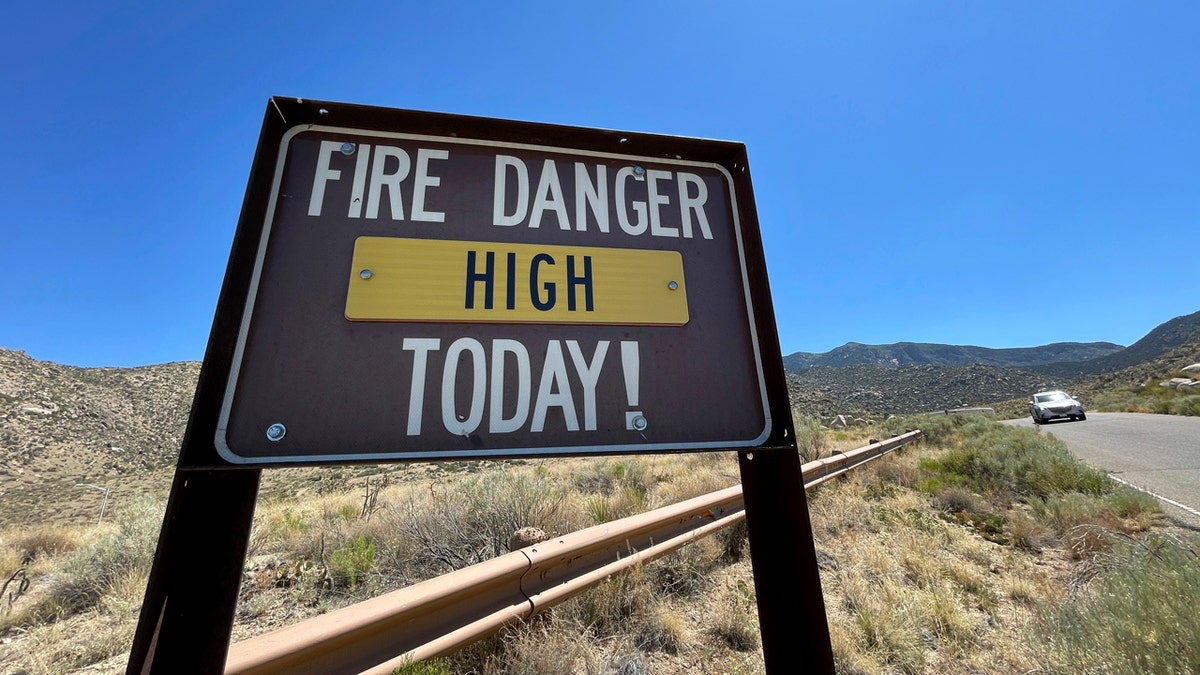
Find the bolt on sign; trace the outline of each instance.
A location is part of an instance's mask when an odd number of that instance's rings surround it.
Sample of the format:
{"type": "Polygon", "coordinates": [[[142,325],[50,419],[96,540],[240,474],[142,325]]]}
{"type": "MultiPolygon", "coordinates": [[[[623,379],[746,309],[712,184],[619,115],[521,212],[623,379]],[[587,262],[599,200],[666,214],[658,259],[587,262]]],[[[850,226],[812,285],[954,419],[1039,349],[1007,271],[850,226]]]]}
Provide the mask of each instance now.
{"type": "Polygon", "coordinates": [[[327,104],[318,123],[288,127],[270,160],[273,182],[250,246],[256,249],[216,427],[215,448],[224,461],[237,464],[324,463],[361,461],[601,454],[739,448],[761,445],[773,431],[754,303],[753,280],[765,273],[748,268],[746,246],[759,247],[756,222],[749,240],[740,220],[753,196],[735,189],[737,167],[705,158],[695,149],[736,144],[327,104]]]}

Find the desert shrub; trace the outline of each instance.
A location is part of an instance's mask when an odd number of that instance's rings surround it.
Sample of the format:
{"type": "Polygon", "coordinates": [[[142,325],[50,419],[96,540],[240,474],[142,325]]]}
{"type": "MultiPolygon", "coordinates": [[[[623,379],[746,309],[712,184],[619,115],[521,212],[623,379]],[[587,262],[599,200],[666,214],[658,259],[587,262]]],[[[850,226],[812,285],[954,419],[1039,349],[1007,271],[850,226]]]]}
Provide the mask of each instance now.
{"type": "Polygon", "coordinates": [[[585,470],[573,476],[574,485],[583,494],[587,512],[594,524],[602,523],[636,514],[649,509],[650,493],[656,482],[656,478],[646,462],[634,461],[613,462],[600,459],[585,470]]]}
{"type": "Polygon", "coordinates": [[[535,618],[532,622],[506,628],[496,635],[474,643],[444,659],[450,673],[485,673],[489,675],[550,675],[575,672],[598,673],[601,669],[592,653],[591,636],[581,631],[560,629],[554,615],[535,618]]]}
{"type": "Polygon", "coordinates": [[[903,461],[893,454],[870,463],[861,469],[856,470],[875,477],[875,496],[888,496],[887,493],[893,492],[895,486],[913,488],[921,477],[916,465],[910,461],[903,461]]]}
{"type": "Polygon", "coordinates": [[[964,610],[954,595],[943,587],[932,587],[922,602],[928,629],[944,643],[966,643],[973,639],[981,630],[981,623],[964,610]]]}
{"type": "Polygon", "coordinates": [[[1038,453],[1019,458],[1014,469],[1017,473],[1018,487],[1023,493],[1040,497],[1071,492],[1075,492],[1092,495],[1099,495],[1110,491],[1114,487],[1103,471],[1086,466],[1068,454],[1063,446],[1051,445],[1038,453]]]}
{"type": "Polygon", "coordinates": [[[1181,396],[1173,401],[1169,409],[1170,414],[1189,416],[1200,416],[1200,395],[1191,395],[1187,396],[1181,396]]]}
{"type": "Polygon", "coordinates": [[[522,527],[529,526],[539,527],[549,532],[558,530],[564,496],[548,481],[536,478],[526,473],[510,473],[495,471],[472,477],[461,489],[478,530],[495,534],[491,539],[491,553],[495,555],[507,552],[507,541],[512,532],[522,527]]]}
{"type": "Polygon", "coordinates": [[[528,526],[537,527],[549,533],[568,528],[563,512],[564,496],[548,480],[523,472],[493,471],[465,477],[453,484],[432,487],[428,493],[415,495],[383,512],[378,520],[396,530],[406,541],[399,543],[396,555],[407,559],[396,564],[411,567],[412,574],[422,578],[439,574],[480,562],[508,552],[508,541],[513,531],[528,526]]]}
{"type": "Polygon", "coordinates": [[[913,487],[931,497],[934,505],[957,523],[965,525],[988,540],[1035,552],[1059,538],[1078,560],[1093,554],[1103,543],[1088,529],[1097,527],[1120,532],[1133,532],[1148,529],[1162,511],[1155,498],[1120,486],[1107,475],[1076,460],[1056,437],[1030,429],[1008,427],[984,418],[948,422],[939,417],[930,417],[946,448],[923,458],[917,464],[918,475],[913,487]],[[1025,502],[1029,509],[1013,509],[1013,502],[1025,502]]]}
{"type": "MultiPolygon", "coordinates": [[[[1156,516],[1161,513],[1161,506],[1156,498],[1141,491],[1125,486],[1121,486],[1105,496],[1104,501],[1108,508],[1121,519],[1143,519],[1147,516],[1156,516]]],[[[1132,528],[1127,527],[1124,529],[1144,529],[1148,522],[1132,528]]]]}
{"type": "Polygon", "coordinates": [[[606,637],[624,634],[629,628],[643,620],[653,608],[655,600],[654,587],[643,566],[637,566],[627,572],[613,575],[562,605],[556,611],[556,616],[565,619],[597,636],[606,637]]]}
{"type": "Polygon", "coordinates": [[[131,577],[147,574],[152,563],[162,518],[161,506],[146,500],[132,502],[115,525],[102,532],[92,543],[77,549],[63,560],[62,574],[56,577],[45,600],[30,614],[41,619],[66,616],[96,607],[105,595],[118,586],[125,585],[131,577]]]}
{"type": "Polygon", "coordinates": [[[54,556],[74,551],[82,544],[83,536],[78,528],[52,525],[42,525],[17,534],[9,545],[19,553],[22,564],[28,564],[48,556],[54,556]]]}
{"type": "Polygon", "coordinates": [[[807,416],[794,416],[793,420],[796,437],[796,441],[802,464],[829,455],[826,432],[818,419],[807,416]]]}
{"type": "Polygon", "coordinates": [[[756,604],[753,591],[744,581],[739,581],[726,589],[723,609],[718,612],[712,623],[711,632],[734,651],[749,651],[758,647],[759,641],[756,604]]]}
{"type": "Polygon", "coordinates": [[[1073,457],[1062,442],[1052,436],[1040,434],[1036,430],[1007,427],[990,421],[963,426],[963,435],[956,446],[920,462],[919,467],[925,475],[918,483],[918,488],[933,493],[952,487],[958,487],[1000,499],[1010,496],[1044,498],[1048,496],[1075,492],[1096,495],[1112,492],[1113,484],[1103,472],[1084,465],[1073,457]]]}
{"type": "Polygon", "coordinates": [[[975,415],[913,415],[892,417],[884,421],[881,427],[883,435],[890,437],[900,435],[910,430],[921,429],[924,442],[934,445],[949,445],[963,434],[965,429],[971,428],[984,424],[993,424],[990,419],[975,415]]]}
{"type": "Polygon", "coordinates": [[[682,617],[663,608],[659,607],[650,612],[639,624],[634,631],[633,639],[635,646],[639,649],[647,651],[656,651],[672,654],[677,654],[681,652],[688,640],[687,624],[682,617]]]}
{"type": "Polygon", "coordinates": [[[1023,511],[1012,511],[1008,517],[1005,531],[1009,543],[1014,547],[1033,552],[1040,552],[1046,544],[1052,540],[1053,534],[1047,526],[1031,517],[1023,511]]]}
{"type": "Polygon", "coordinates": [[[645,493],[649,491],[654,481],[654,477],[649,465],[641,461],[611,461],[606,458],[595,461],[588,467],[573,476],[574,485],[581,493],[610,495],[622,487],[645,493]]]}
{"type": "MultiPolygon", "coordinates": [[[[1200,395],[1185,392],[1159,385],[1157,381],[1142,386],[1119,389],[1098,394],[1096,398],[1097,407],[1100,411],[1111,412],[1135,412],[1192,416],[1200,416],[1200,395]]],[[[1180,372],[1171,377],[1184,376],[1180,372]]]]}
{"type": "Polygon", "coordinates": [[[894,666],[904,673],[922,672],[925,663],[924,646],[917,617],[911,615],[915,608],[912,603],[900,601],[894,594],[895,589],[887,586],[880,588],[864,582],[856,582],[847,586],[845,594],[846,607],[851,614],[857,649],[869,653],[894,666]]]}
{"type": "Polygon", "coordinates": [[[963,489],[951,487],[944,490],[937,494],[935,500],[935,506],[941,510],[953,514],[974,511],[976,507],[976,499],[971,493],[963,489]]]}
{"type": "Polygon", "coordinates": [[[722,561],[726,564],[740,562],[745,556],[749,548],[748,533],[748,527],[744,518],[739,521],[718,531],[713,535],[719,546],[722,561]]]}
{"type": "Polygon", "coordinates": [[[647,489],[639,484],[627,484],[622,486],[607,498],[608,503],[606,509],[608,519],[619,519],[640,513],[648,509],[649,505],[647,489]]]}
{"type": "Polygon", "coordinates": [[[1043,499],[1031,499],[1030,504],[1032,512],[1062,535],[1081,526],[1097,526],[1119,532],[1132,532],[1146,529],[1154,516],[1160,513],[1161,507],[1154,498],[1131,488],[1123,487],[1099,498],[1081,493],[1071,493],[1049,496],[1043,499]]]}
{"type": "Polygon", "coordinates": [[[1195,541],[1184,541],[1156,534],[1139,541],[1109,535],[1108,539],[1112,553],[1097,560],[1101,568],[1088,591],[1045,612],[1030,643],[1040,656],[1046,673],[1102,672],[1107,673],[1193,673],[1200,662],[1200,595],[1200,562],[1195,541]]]}
{"type": "Polygon", "coordinates": [[[713,571],[722,564],[723,554],[720,544],[714,537],[707,537],[697,540],[659,560],[649,567],[649,573],[652,582],[662,594],[680,597],[700,597],[707,587],[713,571]]]}
{"type": "Polygon", "coordinates": [[[364,536],[358,536],[329,554],[327,564],[329,574],[334,583],[345,585],[353,589],[357,586],[359,581],[371,570],[375,562],[376,547],[375,542],[364,536]]]}

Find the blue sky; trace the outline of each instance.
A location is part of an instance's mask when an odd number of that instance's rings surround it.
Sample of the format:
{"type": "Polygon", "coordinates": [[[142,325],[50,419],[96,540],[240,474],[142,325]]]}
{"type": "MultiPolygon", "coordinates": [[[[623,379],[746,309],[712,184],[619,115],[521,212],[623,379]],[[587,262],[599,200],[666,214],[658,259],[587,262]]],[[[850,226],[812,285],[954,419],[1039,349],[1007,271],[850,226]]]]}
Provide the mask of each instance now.
{"type": "Polygon", "coordinates": [[[600,3],[23,3],[9,9],[0,36],[0,118],[10,140],[0,170],[0,345],[45,360],[84,366],[128,366],[202,358],[266,102],[276,95],[480,116],[741,141],[747,145],[783,352],[823,352],[849,341],[877,344],[907,341],[1013,347],[1068,341],[1134,342],[1161,322],[1200,310],[1200,55],[1195,36],[1200,6],[1192,2],[892,2],[828,3],[642,2],[600,3]]]}

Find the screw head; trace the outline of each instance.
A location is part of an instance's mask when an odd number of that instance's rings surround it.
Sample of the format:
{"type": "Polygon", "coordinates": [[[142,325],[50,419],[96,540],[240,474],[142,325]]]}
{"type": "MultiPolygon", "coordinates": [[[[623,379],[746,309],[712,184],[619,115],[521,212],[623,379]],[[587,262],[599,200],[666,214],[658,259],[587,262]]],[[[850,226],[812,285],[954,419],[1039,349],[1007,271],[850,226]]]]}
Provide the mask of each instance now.
{"type": "Polygon", "coordinates": [[[373,274],[372,270],[368,269],[364,269],[360,271],[359,275],[361,279],[366,280],[372,278],[373,274]]]}
{"type": "Polygon", "coordinates": [[[281,423],[274,423],[266,431],[266,436],[269,441],[273,442],[277,442],[283,439],[287,432],[285,425],[281,423]]]}
{"type": "Polygon", "coordinates": [[[641,177],[645,175],[646,171],[643,167],[639,166],[633,166],[633,172],[635,176],[641,177]]]}
{"type": "Polygon", "coordinates": [[[678,289],[679,285],[676,281],[672,280],[667,285],[669,289],[673,291],[678,289]]]}
{"type": "Polygon", "coordinates": [[[350,142],[346,142],[342,144],[340,149],[343,155],[349,156],[354,154],[356,150],[356,145],[350,142]]]}
{"type": "Polygon", "coordinates": [[[633,418],[632,422],[634,430],[639,431],[643,431],[648,427],[648,422],[644,416],[639,415],[633,418]]]}

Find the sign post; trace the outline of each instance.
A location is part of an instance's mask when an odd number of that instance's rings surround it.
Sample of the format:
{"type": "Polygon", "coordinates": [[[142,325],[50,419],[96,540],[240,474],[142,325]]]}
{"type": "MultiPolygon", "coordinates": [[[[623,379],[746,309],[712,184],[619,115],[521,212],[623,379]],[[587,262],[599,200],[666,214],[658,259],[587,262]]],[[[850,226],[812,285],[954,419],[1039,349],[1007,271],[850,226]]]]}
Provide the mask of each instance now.
{"type": "MultiPolygon", "coordinates": [[[[240,572],[205,589],[183,592],[175,577],[198,583],[197,565],[229,566],[227,558],[244,557],[259,473],[263,467],[399,461],[741,450],[758,595],[776,594],[777,572],[758,574],[759,562],[780,546],[753,521],[789,526],[812,546],[802,479],[785,461],[772,481],[749,469],[796,450],[744,146],[736,143],[575,128],[277,98],[268,107],[128,672],[220,672],[194,658],[164,657],[158,646],[201,619],[225,633],[225,645],[205,645],[223,663],[240,572]],[[221,494],[237,516],[214,528],[196,515],[221,494]],[[226,607],[213,616],[186,605],[206,596],[226,607]],[[206,558],[207,545],[224,549],[206,558]]],[[[822,603],[814,555],[801,549],[783,575],[806,578],[804,603],[822,603]]],[[[765,652],[796,648],[796,635],[771,645],[760,600],[765,652]]],[[[805,626],[819,650],[829,651],[827,624],[805,626]]]]}

